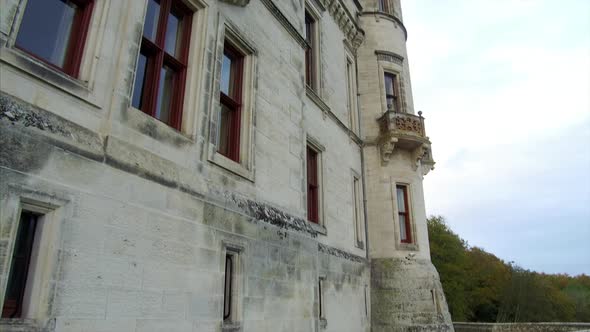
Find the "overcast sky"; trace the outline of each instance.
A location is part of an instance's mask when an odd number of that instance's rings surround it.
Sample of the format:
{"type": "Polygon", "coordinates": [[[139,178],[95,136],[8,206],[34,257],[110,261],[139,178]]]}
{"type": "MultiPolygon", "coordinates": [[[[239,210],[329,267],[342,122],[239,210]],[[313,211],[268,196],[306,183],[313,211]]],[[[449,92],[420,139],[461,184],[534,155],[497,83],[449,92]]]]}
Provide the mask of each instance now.
{"type": "Polygon", "coordinates": [[[451,228],[471,245],[481,247],[506,261],[513,261],[524,268],[547,273],[590,274],[590,0],[403,0],[404,22],[408,30],[408,49],[415,108],[424,112],[427,134],[431,137],[436,168],[424,178],[427,214],[445,216],[451,228]]]}

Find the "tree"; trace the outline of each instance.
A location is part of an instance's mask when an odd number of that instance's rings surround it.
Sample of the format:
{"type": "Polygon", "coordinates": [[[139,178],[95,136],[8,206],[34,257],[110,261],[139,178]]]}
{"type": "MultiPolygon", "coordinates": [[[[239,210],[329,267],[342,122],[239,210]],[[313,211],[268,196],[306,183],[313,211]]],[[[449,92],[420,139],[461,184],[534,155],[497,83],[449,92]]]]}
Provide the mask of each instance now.
{"type": "Polygon", "coordinates": [[[427,220],[432,262],[438,270],[450,313],[454,321],[465,321],[471,315],[465,293],[465,282],[468,278],[466,266],[467,266],[466,244],[457,234],[453,233],[447,225],[443,217],[439,216],[432,216],[427,220]]]}

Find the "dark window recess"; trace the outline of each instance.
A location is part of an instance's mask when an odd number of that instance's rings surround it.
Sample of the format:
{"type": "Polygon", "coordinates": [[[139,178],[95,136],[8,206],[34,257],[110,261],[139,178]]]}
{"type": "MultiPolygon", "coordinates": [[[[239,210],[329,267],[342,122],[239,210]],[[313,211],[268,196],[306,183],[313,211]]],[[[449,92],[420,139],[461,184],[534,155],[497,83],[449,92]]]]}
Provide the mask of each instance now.
{"type": "Polygon", "coordinates": [[[389,0],[378,0],[379,4],[379,11],[387,13],[391,13],[390,10],[389,0]]]}
{"type": "Polygon", "coordinates": [[[319,296],[318,300],[320,309],[320,318],[324,318],[324,292],[322,288],[322,280],[321,277],[318,281],[318,292],[319,296]]]}
{"type": "Polygon", "coordinates": [[[28,0],[26,6],[15,43],[16,47],[24,51],[32,56],[69,75],[74,77],[78,76],[83,53],[94,1],[90,0],[28,0]]]}
{"type": "Polygon", "coordinates": [[[37,226],[37,215],[27,212],[22,211],[16,236],[7,285],[2,311],[2,318],[21,318],[23,301],[33,245],[36,226],[37,226]]]}
{"type": "Polygon", "coordinates": [[[305,37],[307,44],[305,51],[305,79],[306,85],[314,90],[316,89],[315,82],[315,75],[316,77],[315,68],[315,58],[314,54],[315,40],[315,32],[316,22],[309,12],[305,11],[305,37]]]}
{"type": "Polygon", "coordinates": [[[226,41],[224,47],[224,51],[222,60],[220,86],[220,100],[221,108],[219,120],[219,129],[218,152],[236,162],[240,162],[240,145],[242,106],[242,89],[243,69],[244,55],[226,41]]]}
{"type": "Polygon", "coordinates": [[[148,4],[136,74],[132,99],[132,106],[180,131],[182,118],[183,96],[184,94],[192,17],[192,11],[185,6],[180,0],[148,0],[148,4]]]}
{"type": "Polygon", "coordinates": [[[234,256],[231,254],[226,254],[225,265],[225,273],[223,301],[223,317],[224,321],[231,320],[232,316],[232,290],[234,263],[234,256]]]}
{"type": "Polygon", "coordinates": [[[400,98],[398,76],[394,74],[389,73],[385,73],[384,77],[385,83],[385,89],[387,109],[389,111],[401,112],[401,100],[400,98]]]}
{"type": "Polygon", "coordinates": [[[407,186],[399,185],[396,188],[398,211],[398,213],[400,232],[401,243],[411,243],[412,241],[411,232],[410,217],[408,201],[407,186]]]}
{"type": "Polygon", "coordinates": [[[318,152],[312,148],[308,146],[307,149],[307,204],[308,220],[315,223],[319,223],[319,191],[318,162],[318,152]]]}

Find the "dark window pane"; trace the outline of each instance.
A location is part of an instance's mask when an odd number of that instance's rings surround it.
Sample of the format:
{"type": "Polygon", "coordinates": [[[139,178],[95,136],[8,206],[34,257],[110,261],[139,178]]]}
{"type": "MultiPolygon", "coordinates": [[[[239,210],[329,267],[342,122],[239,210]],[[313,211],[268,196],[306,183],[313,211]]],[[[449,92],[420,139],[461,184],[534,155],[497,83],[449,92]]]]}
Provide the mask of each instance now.
{"type": "Polygon", "coordinates": [[[399,217],[400,228],[400,232],[401,240],[404,241],[408,240],[407,236],[406,221],[406,216],[400,214],[399,217]]]}
{"type": "Polygon", "coordinates": [[[393,75],[389,74],[386,74],[385,77],[385,90],[387,95],[394,95],[394,79],[393,75]]]}
{"type": "Polygon", "coordinates": [[[153,0],[148,0],[148,6],[144,23],[144,28],[143,35],[150,40],[155,41],[157,32],[157,28],[159,19],[160,8],[159,1],[153,0]]]}
{"type": "Polygon", "coordinates": [[[401,212],[406,212],[405,209],[405,193],[403,188],[397,187],[397,193],[398,211],[401,212]]]}
{"type": "Polygon", "coordinates": [[[232,255],[226,255],[225,269],[224,292],[224,320],[231,318],[231,307],[232,291],[233,269],[233,259],[232,255]]]}
{"type": "Polygon", "coordinates": [[[170,114],[171,100],[173,95],[174,81],[175,72],[170,68],[165,66],[161,69],[160,78],[160,82],[158,90],[158,95],[156,111],[155,117],[161,121],[169,124],[171,119],[170,114]]]}
{"type": "Polygon", "coordinates": [[[181,35],[181,26],[182,20],[171,12],[168,17],[166,33],[165,40],[165,51],[169,54],[178,57],[180,51],[179,47],[181,43],[180,41],[181,35]]]}
{"type": "Polygon", "coordinates": [[[232,111],[224,105],[222,103],[221,107],[219,129],[218,152],[226,156],[229,156],[230,148],[230,135],[231,125],[232,111]]]}
{"type": "Polygon", "coordinates": [[[132,106],[140,110],[142,106],[142,101],[145,81],[145,77],[147,66],[147,57],[143,54],[139,54],[137,69],[134,86],[134,89],[132,101],[132,106]]]}
{"type": "Polygon", "coordinates": [[[73,20],[76,13],[77,7],[70,1],[46,0],[29,0],[27,4],[16,42],[17,46],[32,53],[37,56],[59,67],[63,67],[68,47],[73,20]]]}
{"type": "Polygon", "coordinates": [[[221,75],[220,90],[225,94],[228,96],[231,96],[230,91],[231,93],[230,89],[232,84],[230,83],[231,79],[231,66],[232,62],[231,58],[224,54],[223,57],[222,62],[221,75]]]}
{"type": "Polygon", "coordinates": [[[37,220],[36,216],[30,213],[23,212],[20,219],[16,237],[9,275],[2,311],[2,318],[16,318],[20,317],[24,293],[26,285],[27,277],[37,220]]]}

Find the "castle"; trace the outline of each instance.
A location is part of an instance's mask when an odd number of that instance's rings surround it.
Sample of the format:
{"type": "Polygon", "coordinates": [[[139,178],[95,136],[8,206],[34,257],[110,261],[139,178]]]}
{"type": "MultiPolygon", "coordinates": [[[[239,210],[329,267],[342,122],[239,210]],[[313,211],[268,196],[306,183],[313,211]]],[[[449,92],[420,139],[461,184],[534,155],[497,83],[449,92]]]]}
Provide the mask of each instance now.
{"type": "Polygon", "coordinates": [[[111,332],[116,331],[225,331],[262,332],[454,331],[438,276],[430,260],[422,180],[435,165],[423,115],[414,109],[400,0],[4,0],[0,12],[0,290],[1,331],[111,332]]]}

